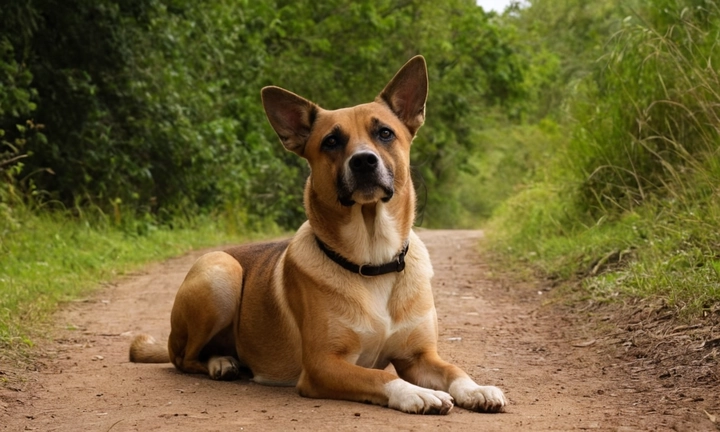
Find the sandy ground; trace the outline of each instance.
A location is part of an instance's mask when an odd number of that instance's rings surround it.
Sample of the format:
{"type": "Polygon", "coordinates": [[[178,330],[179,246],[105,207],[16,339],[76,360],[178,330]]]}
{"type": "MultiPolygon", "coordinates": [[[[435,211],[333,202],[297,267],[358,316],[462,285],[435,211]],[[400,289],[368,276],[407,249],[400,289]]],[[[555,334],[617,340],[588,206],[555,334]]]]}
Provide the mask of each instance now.
{"type": "Polygon", "coordinates": [[[633,373],[617,349],[597,338],[597,330],[558,308],[546,305],[549,292],[530,284],[513,285],[491,276],[476,247],[480,231],[421,231],[435,266],[434,291],[440,326],[439,354],[462,367],[479,383],[501,386],[511,402],[506,414],[479,414],[455,407],[448,416],[411,415],[380,407],[349,402],[301,398],[292,388],[265,387],[246,380],[219,383],[202,376],[180,374],[170,365],[129,364],[127,355],[130,338],[143,331],[165,339],[169,332],[169,315],[176,290],[200,251],[155,265],[99,290],[94,297],[67,305],[57,316],[56,332],[43,349],[36,371],[28,371],[24,383],[0,387],[0,431],[111,431],[330,430],[450,430],[454,431],[583,430],[665,430],[688,431],[717,430],[714,416],[720,416],[717,394],[672,392],[656,374],[633,373]]]}

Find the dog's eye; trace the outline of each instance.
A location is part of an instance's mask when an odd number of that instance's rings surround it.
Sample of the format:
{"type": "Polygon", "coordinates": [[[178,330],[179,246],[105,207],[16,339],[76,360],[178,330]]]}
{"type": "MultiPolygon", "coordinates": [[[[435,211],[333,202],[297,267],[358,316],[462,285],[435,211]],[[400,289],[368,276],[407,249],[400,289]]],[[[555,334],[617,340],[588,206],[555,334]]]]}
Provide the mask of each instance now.
{"type": "Polygon", "coordinates": [[[332,149],[336,148],[339,144],[339,141],[335,136],[331,135],[324,139],[322,143],[322,147],[326,149],[332,149]]]}
{"type": "Polygon", "coordinates": [[[393,131],[388,128],[381,128],[378,133],[379,138],[383,141],[387,142],[393,139],[394,135],[393,131]]]}

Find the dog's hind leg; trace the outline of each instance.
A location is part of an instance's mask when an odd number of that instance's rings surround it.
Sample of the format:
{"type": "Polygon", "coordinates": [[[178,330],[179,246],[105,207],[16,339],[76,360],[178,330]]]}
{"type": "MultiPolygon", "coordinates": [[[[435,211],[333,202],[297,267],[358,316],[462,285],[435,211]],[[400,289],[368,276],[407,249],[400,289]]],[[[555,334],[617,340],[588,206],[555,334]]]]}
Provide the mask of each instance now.
{"type": "Polygon", "coordinates": [[[236,379],[239,373],[239,364],[236,358],[235,338],[233,332],[233,321],[239,307],[243,270],[236,259],[224,252],[212,252],[203,256],[194,264],[177,293],[171,316],[171,332],[168,344],[170,359],[177,368],[188,373],[204,373],[215,379],[236,379]]]}
{"type": "Polygon", "coordinates": [[[218,380],[233,380],[239,378],[240,372],[240,365],[237,359],[231,356],[213,356],[208,362],[208,371],[210,378],[218,380]]]}

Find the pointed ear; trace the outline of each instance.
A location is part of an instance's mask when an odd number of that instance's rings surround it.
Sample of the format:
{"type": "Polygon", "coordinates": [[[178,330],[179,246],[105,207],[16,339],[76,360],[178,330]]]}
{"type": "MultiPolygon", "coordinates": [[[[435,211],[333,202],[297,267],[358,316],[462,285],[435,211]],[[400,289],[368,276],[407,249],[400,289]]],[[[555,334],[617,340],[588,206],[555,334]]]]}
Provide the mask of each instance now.
{"type": "Polygon", "coordinates": [[[286,149],[296,153],[302,155],[318,110],[318,106],[311,102],[287,90],[273,86],[269,86],[262,89],[261,94],[264,109],[270,123],[286,149]]]}
{"type": "Polygon", "coordinates": [[[376,101],[385,103],[400,119],[406,125],[413,136],[424,122],[425,116],[425,107],[428,91],[428,79],[425,59],[421,56],[415,56],[406,63],[386,86],[376,99],[376,101]]]}

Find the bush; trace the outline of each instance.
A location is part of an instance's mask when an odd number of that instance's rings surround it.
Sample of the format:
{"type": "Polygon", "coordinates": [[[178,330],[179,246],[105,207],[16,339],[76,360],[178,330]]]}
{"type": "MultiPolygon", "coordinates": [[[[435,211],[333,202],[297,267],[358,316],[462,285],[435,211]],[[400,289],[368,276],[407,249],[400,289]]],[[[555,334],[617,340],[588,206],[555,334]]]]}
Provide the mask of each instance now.
{"type": "Polygon", "coordinates": [[[32,3],[10,0],[0,33],[4,52],[14,59],[7,64],[14,81],[8,94],[16,99],[2,99],[1,128],[14,134],[6,143],[19,137],[15,124],[42,124],[45,139],[27,140],[21,173],[47,194],[44,199],[79,213],[92,206],[110,214],[118,209],[168,222],[174,216],[217,211],[237,213],[249,224],[270,220],[291,228],[303,221],[302,186],[308,169],[300,159],[286,153],[269,127],[260,104],[259,91],[264,84],[282,85],[331,109],[372,100],[399,67],[413,54],[422,53],[428,58],[432,89],[428,109],[428,121],[417,141],[412,160],[429,193],[428,218],[433,225],[456,223],[458,210],[447,198],[444,188],[453,185],[473,148],[473,130],[482,126],[487,110],[493,107],[515,108],[522,101],[524,64],[517,51],[513,29],[483,12],[472,0],[456,0],[439,6],[430,2],[363,1],[299,2],[207,2],[148,0],[38,0],[32,3]],[[20,102],[33,107],[21,111],[9,109],[20,102]]]}

